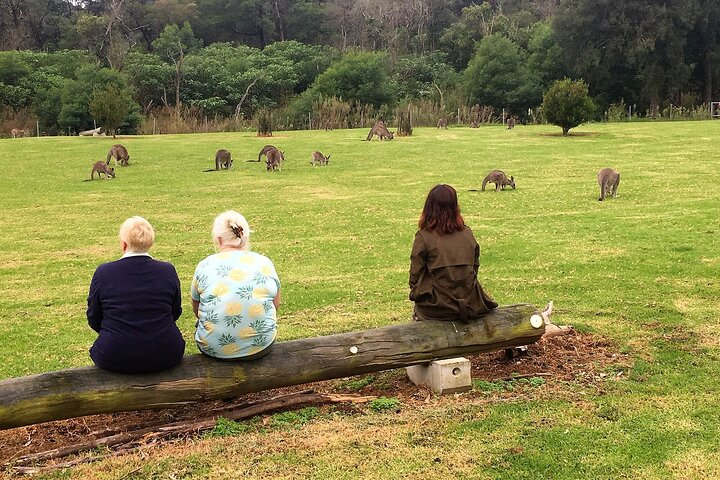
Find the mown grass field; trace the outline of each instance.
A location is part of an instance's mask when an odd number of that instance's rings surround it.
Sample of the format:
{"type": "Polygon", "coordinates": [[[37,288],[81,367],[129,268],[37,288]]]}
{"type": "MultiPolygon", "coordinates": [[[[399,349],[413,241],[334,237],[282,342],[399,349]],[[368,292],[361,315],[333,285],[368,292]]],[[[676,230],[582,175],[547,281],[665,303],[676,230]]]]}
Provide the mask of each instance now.
{"type": "MultiPolygon", "coordinates": [[[[720,150],[717,145],[720,122],[587,125],[563,139],[554,127],[416,129],[414,136],[387,142],[363,142],[367,131],[279,132],[271,141],[240,133],[120,138],[131,154],[130,167],[119,168],[116,180],[87,182],[92,163],[106,157],[112,138],[33,138],[0,140],[0,309],[4,318],[0,336],[0,379],[89,364],[87,351],[96,335],[85,325],[85,302],[90,279],[97,264],[119,257],[117,230],[126,216],[143,215],[158,231],[152,255],[175,264],[186,292],[196,263],[213,251],[209,231],[216,213],[232,207],[245,215],[253,228],[252,247],[274,260],[282,282],[279,341],[410,321],[407,281],[411,243],[426,193],[440,181],[457,187],[463,214],[482,246],[480,280],[501,304],[556,302],[556,321],[609,339],[633,360],[631,369],[605,384],[601,395],[571,383],[546,390],[542,387],[511,402],[430,402],[427,407],[349,417],[340,414],[315,417],[300,428],[257,428],[221,438],[199,439],[154,450],[137,469],[139,456],[121,457],[59,473],[61,478],[588,478],[720,478],[720,221],[720,150]],[[599,203],[595,172],[608,165],[622,172],[618,198],[599,203]],[[266,173],[264,164],[248,163],[268,141],[285,150],[286,161],[280,173],[266,173]],[[485,174],[496,167],[516,177],[517,191],[477,192],[485,174]],[[236,162],[229,172],[207,172],[218,148],[229,148],[236,162]],[[317,149],[332,155],[328,168],[310,167],[310,153],[317,149]]],[[[180,323],[191,354],[194,321],[187,294],[180,323]]]]}

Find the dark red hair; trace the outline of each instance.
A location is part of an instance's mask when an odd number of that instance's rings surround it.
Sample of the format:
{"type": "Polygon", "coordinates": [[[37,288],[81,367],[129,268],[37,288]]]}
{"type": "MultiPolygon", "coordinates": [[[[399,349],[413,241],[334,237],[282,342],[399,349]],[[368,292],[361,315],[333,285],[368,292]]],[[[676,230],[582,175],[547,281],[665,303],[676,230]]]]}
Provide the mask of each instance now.
{"type": "Polygon", "coordinates": [[[460,212],[456,190],[451,186],[444,184],[439,184],[432,188],[428,195],[421,215],[419,221],[419,228],[424,229],[431,232],[436,231],[441,234],[450,234],[454,232],[463,230],[465,226],[464,220],[460,212]]]}

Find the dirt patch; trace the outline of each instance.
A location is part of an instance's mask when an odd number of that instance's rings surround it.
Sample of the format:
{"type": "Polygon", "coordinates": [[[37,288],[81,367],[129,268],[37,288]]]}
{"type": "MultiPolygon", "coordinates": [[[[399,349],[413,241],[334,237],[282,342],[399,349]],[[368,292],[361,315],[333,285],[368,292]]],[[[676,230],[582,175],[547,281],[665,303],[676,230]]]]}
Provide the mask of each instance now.
{"type": "MultiPolygon", "coordinates": [[[[225,401],[213,401],[160,411],[139,411],[89,416],[0,431],[0,466],[22,455],[63,447],[118,433],[174,422],[212,416],[213,412],[233,406],[241,406],[268,399],[272,397],[308,389],[326,393],[348,392],[398,398],[406,408],[420,408],[431,392],[426,388],[409,383],[403,369],[274,390],[248,395],[225,401]]],[[[615,351],[611,343],[597,337],[572,331],[566,335],[545,339],[528,347],[527,351],[511,358],[501,351],[471,356],[472,378],[492,382],[518,376],[528,377],[541,376],[545,381],[545,387],[555,391],[569,390],[567,383],[571,381],[581,385],[598,385],[610,376],[608,366],[617,364],[620,375],[628,366],[628,359],[615,351]]],[[[337,405],[333,408],[356,414],[365,407],[349,405],[337,405]]],[[[487,392],[472,392],[466,395],[482,394],[487,398],[487,392]]]]}

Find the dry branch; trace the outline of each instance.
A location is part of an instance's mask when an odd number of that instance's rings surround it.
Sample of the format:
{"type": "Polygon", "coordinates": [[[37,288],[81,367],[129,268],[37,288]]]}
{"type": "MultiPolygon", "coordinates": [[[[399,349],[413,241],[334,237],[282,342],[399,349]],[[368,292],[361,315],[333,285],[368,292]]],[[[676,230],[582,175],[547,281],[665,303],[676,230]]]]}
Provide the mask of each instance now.
{"type": "Polygon", "coordinates": [[[235,420],[245,419],[277,410],[295,408],[312,404],[336,403],[347,402],[362,403],[370,401],[376,397],[349,395],[319,394],[305,391],[272,398],[266,401],[260,402],[239,410],[204,418],[200,420],[175,422],[117,434],[72,445],[27,455],[18,458],[12,463],[15,470],[21,465],[42,461],[46,461],[64,457],[99,447],[110,447],[129,444],[141,440],[145,442],[157,440],[163,438],[208,430],[214,427],[219,417],[235,420]]]}

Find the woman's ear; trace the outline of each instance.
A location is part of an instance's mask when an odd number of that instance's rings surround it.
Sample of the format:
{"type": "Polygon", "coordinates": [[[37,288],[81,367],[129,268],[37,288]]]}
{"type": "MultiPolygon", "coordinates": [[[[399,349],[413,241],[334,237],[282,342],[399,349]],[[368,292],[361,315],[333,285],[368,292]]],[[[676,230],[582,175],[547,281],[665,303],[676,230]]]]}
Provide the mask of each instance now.
{"type": "Polygon", "coordinates": [[[216,237],[217,243],[220,248],[222,248],[224,243],[222,237],[216,237]]]}

